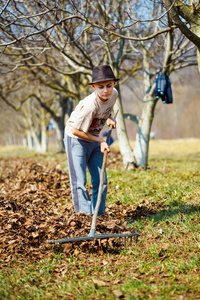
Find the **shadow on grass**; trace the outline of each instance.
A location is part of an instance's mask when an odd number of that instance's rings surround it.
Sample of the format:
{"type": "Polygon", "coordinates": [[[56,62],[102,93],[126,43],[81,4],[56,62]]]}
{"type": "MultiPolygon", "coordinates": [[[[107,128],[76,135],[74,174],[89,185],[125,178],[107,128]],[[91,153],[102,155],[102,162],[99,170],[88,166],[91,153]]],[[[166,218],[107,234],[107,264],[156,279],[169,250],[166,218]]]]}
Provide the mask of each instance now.
{"type": "Polygon", "coordinates": [[[154,203],[152,204],[147,205],[143,204],[138,206],[135,211],[132,211],[132,215],[127,216],[127,220],[129,224],[134,222],[142,218],[154,219],[155,222],[167,220],[167,219],[172,218],[177,215],[184,215],[182,214],[189,215],[198,212],[200,213],[200,205],[185,204],[175,201],[174,201],[169,205],[165,205],[162,209],[162,205],[154,203]]]}
{"type": "Polygon", "coordinates": [[[155,215],[153,217],[155,221],[165,220],[171,218],[172,218],[177,215],[184,215],[182,214],[188,215],[192,214],[196,212],[200,212],[200,205],[181,204],[177,205],[177,204],[174,206],[168,206],[168,209],[165,209],[160,211],[155,215]]]}

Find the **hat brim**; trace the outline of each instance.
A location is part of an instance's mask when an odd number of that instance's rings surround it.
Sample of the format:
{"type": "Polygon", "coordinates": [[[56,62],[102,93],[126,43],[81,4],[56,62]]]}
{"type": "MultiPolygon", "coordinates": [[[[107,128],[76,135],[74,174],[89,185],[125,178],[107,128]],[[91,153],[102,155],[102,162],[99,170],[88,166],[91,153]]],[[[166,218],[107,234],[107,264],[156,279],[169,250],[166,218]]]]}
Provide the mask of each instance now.
{"type": "Polygon", "coordinates": [[[90,83],[87,84],[90,85],[101,82],[112,81],[110,80],[115,81],[116,81],[116,82],[120,80],[116,78],[107,78],[105,79],[99,79],[90,83]]]}

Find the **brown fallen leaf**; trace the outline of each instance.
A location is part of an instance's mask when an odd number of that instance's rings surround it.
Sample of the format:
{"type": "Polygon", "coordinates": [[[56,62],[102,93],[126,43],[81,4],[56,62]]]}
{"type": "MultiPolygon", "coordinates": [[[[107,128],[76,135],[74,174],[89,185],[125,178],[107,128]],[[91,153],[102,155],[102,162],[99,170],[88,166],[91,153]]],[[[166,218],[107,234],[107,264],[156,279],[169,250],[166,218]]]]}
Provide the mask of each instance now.
{"type": "Polygon", "coordinates": [[[105,222],[100,223],[109,229],[111,229],[115,228],[115,224],[116,225],[114,221],[109,221],[105,222]]]}
{"type": "Polygon", "coordinates": [[[71,250],[73,248],[73,244],[72,243],[68,243],[66,244],[65,245],[63,251],[63,253],[68,254],[71,250]]]}
{"type": "Polygon", "coordinates": [[[162,250],[166,251],[166,249],[167,251],[169,247],[169,243],[164,243],[166,244],[162,244],[162,250]]]}
{"type": "Polygon", "coordinates": [[[34,238],[35,238],[39,236],[39,233],[37,232],[32,232],[33,239],[34,238]]]}
{"type": "Polygon", "coordinates": [[[77,248],[74,250],[74,255],[77,256],[80,252],[77,248]]]}
{"type": "Polygon", "coordinates": [[[125,297],[123,293],[119,290],[113,290],[113,292],[117,297],[121,299],[125,297]]]}
{"type": "Polygon", "coordinates": [[[109,284],[107,282],[100,280],[96,278],[92,278],[93,283],[98,286],[109,286],[109,284]]]}

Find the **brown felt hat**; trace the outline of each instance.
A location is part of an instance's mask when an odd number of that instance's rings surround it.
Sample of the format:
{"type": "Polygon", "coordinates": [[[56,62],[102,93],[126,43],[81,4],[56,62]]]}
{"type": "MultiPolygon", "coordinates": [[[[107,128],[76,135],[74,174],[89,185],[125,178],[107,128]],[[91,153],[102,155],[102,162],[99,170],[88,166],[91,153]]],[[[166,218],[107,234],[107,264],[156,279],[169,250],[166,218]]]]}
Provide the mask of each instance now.
{"type": "Polygon", "coordinates": [[[92,82],[88,84],[90,84],[91,85],[95,83],[107,81],[114,80],[114,81],[118,81],[120,79],[116,79],[110,66],[108,65],[102,65],[94,67],[92,74],[92,82]]]}

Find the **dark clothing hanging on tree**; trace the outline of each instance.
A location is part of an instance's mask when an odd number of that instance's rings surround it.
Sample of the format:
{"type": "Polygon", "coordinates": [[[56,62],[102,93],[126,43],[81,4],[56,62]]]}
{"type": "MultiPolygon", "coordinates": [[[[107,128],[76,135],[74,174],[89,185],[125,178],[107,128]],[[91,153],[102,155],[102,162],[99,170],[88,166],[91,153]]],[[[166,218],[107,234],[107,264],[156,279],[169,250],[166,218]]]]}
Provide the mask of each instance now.
{"type": "Polygon", "coordinates": [[[169,104],[173,103],[173,98],[171,86],[171,81],[170,83],[169,77],[162,72],[160,72],[157,77],[156,80],[155,95],[155,99],[157,99],[161,98],[163,103],[169,104]]]}

